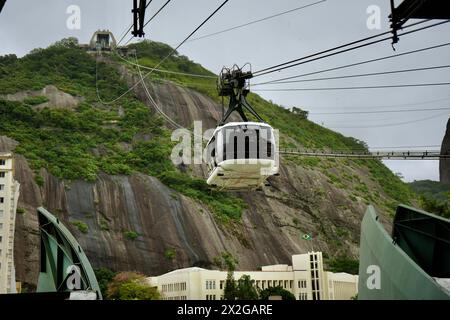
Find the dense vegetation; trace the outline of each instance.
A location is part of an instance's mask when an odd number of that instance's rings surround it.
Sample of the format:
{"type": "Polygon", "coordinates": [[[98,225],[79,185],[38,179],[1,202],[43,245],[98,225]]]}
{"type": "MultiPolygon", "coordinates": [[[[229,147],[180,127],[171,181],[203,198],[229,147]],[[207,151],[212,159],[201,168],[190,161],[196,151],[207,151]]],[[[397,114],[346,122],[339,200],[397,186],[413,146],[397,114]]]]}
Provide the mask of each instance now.
{"type": "MultiPolygon", "coordinates": [[[[51,83],[63,91],[84,99],[76,109],[36,109],[35,106],[49,101],[46,97],[38,96],[15,102],[0,100],[0,134],[9,136],[21,143],[15,151],[25,156],[36,173],[35,181],[42,187],[44,180],[38,174],[40,168],[46,168],[55,176],[65,180],[83,179],[94,182],[99,172],[111,174],[129,174],[140,172],[154,176],[168,186],[181,193],[204,203],[225,221],[239,219],[245,207],[244,201],[232,194],[210,190],[204,181],[179,170],[172,163],[169,158],[173,144],[161,118],[157,116],[131,93],[117,102],[104,105],[98,102],[96,86],[96,69],[98,73],[98,93],[102,100],[110,101],[128,89],[114,65],[103,63],[96,64],[95,59],[77,46],[77,39],[65,39],[45,49],[37,49],[20,59],[13,55],[0,57],[0,94],[14,93],[23,90],[39,90],[51,83]]],[[[366,150],[366,146],[360,141],[346,137],[311,122],[252,93],[248,99],[265,119],[270,119],[271,124],[281,132],[281,148],[301,147],[318,149],[349,150],[366,150]]],[[[380,182],[387,196],[401,202],[408,203],[411,196],[409,189],[379,161],[364,161],[360,166],[367,169],[375,181],[380,182]]],[[[154,73],[149,77],[155,81],[169,81],[198,90],[219,102],[215,87],[215,80],[208,78],[195,78],[177,74],[154,73]]],[[[169,46],[157,42],[145,41],[134,45],[139,63],[152,67],[172,50],[169,46]]],[[[176,54],[159,67],[173,71],[214,76],[211,72],[183,56],[176,54]]],[[[293,161],[302,165],[308,162],[318,163],[314,160],[285,158],[286,162],[293,161]]],[[[366,201],[373,200],[365,188],[364,192],[366,201]]],[[[116,63],[126,63],[115,56],[116,63]]],[[[330,166],[338,164],[321,160],[330,166]]],[[[330,177],[336,181],[343,177],[330,177]]],[[[347,187],[341,182],[340,187],[347,187]]]]}
{"type": "MultiPolygon", "coordinates": [[[[21,59],[11,56],[1,57],[0,62],[0,93],[11,93],[26,89],[40,89],[49,84],[53,84],[63,91],[86,98],[75,110],[45,108],[40,111],[32,107],[37,104],[46,102],[48,100],[37,97],[19,102],[0,100],[0,113],[2,117],[0,124],[0,133],[21,142],[15,151],[24,155],[37,173],[40,168],[46,168],[54,175],[63,179],[72,180],[81,178],[93,182],[101,171],[110,174],[130,174],[134,172],[141,172],[157,177],[168,186],[207,205],[224,220],[239,219],[245,205],[242,200],[231,195],[210,190],[204,181],[181,172],[169,161],[173,144],[170,140],[170,132],[164,128],[162,119],[154,115],[149,108],[142,103],[133,95],[126,96],[118,102],[106,106],[98,104],[95,85],[96,61],[76,45],[75,41],[62,41],[46,49],[38,49],[21,59]],[[152,137],[146,140],[136,138],[144,135],[152,137]],[[119,108],[124,111],[125,116],[120,116],[119,108]],[[131,151],[127,151],[126,145],[131,146],[131,151]]],[[[103,100],[111,100],[127,90],[127,86],[121,79],[115,68],[101,62],[98,66],[99,77],[98,81],[99,93],[103,100]]],[[[44,182],[38,174],[35,181],[41,186],[44,182]]]]}
{"type": "Polygon", "coordinates": [[[415,181],[409,184],[414,191],[420,195],[419,200],[420,205],[425,211],[448,218],[450,219],[450,184],[446,183],[442,183],[437,181],[425,180],[421,181],[415,181]]]}
{"type": "Polygon", "coordinates": [[[345,257],[338,257],[329,261],[328,260],[328,265],[329,271],[338,273],[339,272],[343,272],[355,275],[359,275],[359,261],[351,258],[345,257]]]}
{"type": "Polygon", "coordinates": [[[448,200],[450,189],[450,183],[443,183],[438,181],[424,180],[416,181],[409,183],[409,185],[415,192],[428,198],[432,198],[436,200],[444,201],[448,200]]]}
{"type": "Polygon", "coordinates": [[[105,298],[112,300],[161,300],[161,295],[156,288],[149,286],[146,282],[145,276],[141,274],[132,272],[122,272],[117,274],[111,279],[107,285],[107,288],[105,298]]]}

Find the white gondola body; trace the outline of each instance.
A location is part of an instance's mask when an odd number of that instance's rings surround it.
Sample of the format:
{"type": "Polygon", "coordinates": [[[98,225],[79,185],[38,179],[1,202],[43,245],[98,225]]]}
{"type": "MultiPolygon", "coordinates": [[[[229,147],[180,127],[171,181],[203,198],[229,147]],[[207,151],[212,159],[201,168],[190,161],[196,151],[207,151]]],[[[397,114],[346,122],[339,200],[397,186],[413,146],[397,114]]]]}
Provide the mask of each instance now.
{"type": "Polygon", "coordinates": [[[278,173],[278,169],[277,146],[273,128],[269,124],[254,122],[231,122],[217,128],[208,143],[206,152],[206,158],[208,163],[209,173],[207,183],[218,188],[239,190],[241,189],[248,190],[256,189],[265,184],[267,178],[278,173]]]}

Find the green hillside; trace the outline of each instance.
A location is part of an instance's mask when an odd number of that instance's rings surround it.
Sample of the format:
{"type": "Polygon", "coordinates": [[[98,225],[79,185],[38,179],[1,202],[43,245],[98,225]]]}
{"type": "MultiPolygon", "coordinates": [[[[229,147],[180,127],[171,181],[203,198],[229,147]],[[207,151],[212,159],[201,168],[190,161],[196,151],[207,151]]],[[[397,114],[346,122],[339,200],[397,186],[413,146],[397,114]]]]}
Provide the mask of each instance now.
{"type": "MultiPolygon", "coordinates": [[[[64,40],[44,49],[37,49],[20,59],[12,55],[0,57],[0,95],[9,94],[25,90],[39,90],[50,84],[71,95],[85,98],[75,110],[48,108],[41,110],[32,107],[47,101],[45,97],[36,97],[18,102],[0,100],[0,135],[5,135],[21,143],[15,151],[25,156],[36,174],[36,182],[43,184],[38,172],[40,168],[47,168],[53,175],[66,180],[82,179],[94,182],[99,172],[111,174],[128,174],[140,172],[154,176],[170,187],[209,206],[221,218],[238,220],[247,205],[235,194],[210,190],[203,180],[180,171],[172,164],[169,158],[173,144],[170,140],[170,131],[164,127],[164,122],[135,96],[131,94],[116,102],[106,106],[98,102],[95,83],[96,67],[95,59],[77,46],[75,40],[64,40]],[[135,138],[144,134],[150,135],[152,139],[144,141],[135,138]],[[119,109],[123,109],[125,115],[121,116],[119,109]],[[125,143],[133,148],[124,148],[125,143]]],[[[374,203],[387,210],[398,202],[409,203],[414,196],[410,189],[379,161],[369,160],[348,161],[344,160],[287,157],[282,160],[285,164],[298,165],[322,172],[329,178],[330,183],[348,191],[351,197],[358,197],[369,203],[374,203]],[[376,191],[352,172],[356,170],[366,172],[370,182],[377,186],[376,191]]],[[[281,131],[281,147],[302,147],[318,149],[366,150],[364,143],[332,131],[294,115],[289,111],[252,93],[248,100],[270,124],[281,131]]],[[[118,57],[112,56],[111,63],[100,63],[98,67],[98,87],[101,98],[106,101],[114,99],[128,89],[126,83],[122,81],[116,68],[118,64],[127,64],[118,57]]],[[[214,79],[198,78],[169,74],[155,73],[150,76],[153,81],[168,81],[194,89],[218,101],[214,79]]],[[[172,49],[168,45],[146,41],[135,45],[140,64],[152,67],[172,49]]],[[[212,75],[214,74],[183,56],[175,55],[164,63],[161,68],[174,71],[212,75]]]]}

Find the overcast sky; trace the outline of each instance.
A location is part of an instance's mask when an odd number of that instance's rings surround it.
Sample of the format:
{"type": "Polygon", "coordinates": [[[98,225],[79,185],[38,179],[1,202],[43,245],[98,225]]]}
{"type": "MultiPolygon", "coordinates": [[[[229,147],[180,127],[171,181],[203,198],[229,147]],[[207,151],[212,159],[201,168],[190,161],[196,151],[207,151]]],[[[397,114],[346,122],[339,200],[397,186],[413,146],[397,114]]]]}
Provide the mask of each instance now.
{"type": "MultiPolygon", "coordinates": [[[[248,62],[257,70],[388,30],[389,0],[329,0],[301,10],[212,37],[186,43],[179,51],[217,74],[222,66],[242,65],[248,62]],[[379,6],[381,15],[381,28],[372,30],[367,27],[367,8],[372,5],[379,6]]],[[[298,106],[310,111],[310,119],[318,123],[347,135],[366,141],[371,148],[403,147],[440,145],[445,132],[446,123],[450,115],[450,110],[400,113],[325,115],[313,115],[318,112],[439,108],[450,107],[450,86],[322,91],[258,92],[265,98],[286,106],[298,106]]],[[[131,0],[43,0],[39,1],[19,0],[8,0],[0,16],[0,55],[12,53],[22,56],[34,48],[46,46],[64,37],[75,36],[83,43],[87,43],[96,29],[110,29],[118,39],[131,22],[131,0]],[[72,30],[67,27],[68,14],[67,10],[70,5],[77,5],[81,10],[81,30],[72,30]]],[[[394,53],[389,41],[254,79],[254,83],[305,73],[444,43],[450,39],[450,23],[402,37],[394,53]]],[[[173,0],[146,29],[146,38],[174,45],[183,39],[224,0],[173,0]]],[[[228,4],[195,35],[201,36],[319,1],[315,0],[282,0],[272,1],[250,0],[230,0],[228,4]]],[[[434,70],[370,77],[262,86],[258,88],[315,88],[449,82],[449,69],[434,70]]],[[[450,46],[440,49],[378,62],[357,67],[326,73],[311,77],[326,77],[444,65],[449,64],[450,46]]],[[[401,172],[407,182],[416,179],[439,179],[438,161],[385,161],[394,172],[401,172]]],[[[148,17],[154,13],[166,0],[153,0],[148,9],[148,17]]]]}

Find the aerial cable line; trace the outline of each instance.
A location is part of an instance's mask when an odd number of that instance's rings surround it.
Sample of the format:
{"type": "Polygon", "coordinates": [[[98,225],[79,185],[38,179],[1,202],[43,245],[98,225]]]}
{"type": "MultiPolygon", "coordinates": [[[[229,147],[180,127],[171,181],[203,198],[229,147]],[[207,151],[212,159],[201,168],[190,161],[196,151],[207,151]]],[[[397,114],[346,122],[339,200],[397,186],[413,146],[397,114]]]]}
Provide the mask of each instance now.
{"type": "Polygon", "coordinates": [[[214,36],[234,30],[248,26],[254,24],[278,17],[287,14],[314,6],[327,1],[328,0],[323,0],[305,5],[276,14],[262,18],[246,23],[225,29],[212,33],[201,36],[188,40],[188,42],[191,42],[214,36]]]}
{"type": "MultiPolygon", "coordinates": [[[[142,81],[142,86],[144,87],[144,91],[146,94],[150,102],[155,108],[163,117],[166,121],[173,125],[176,128],[183,128],[182,126],[177,123],[166,114],[159,106],[153,98],[150,93],[143,77],[139,64],[136,64],[138,72],[139,75],[142,81]]],[[[135,52],[135,58],[137,62],[138,60],[137,55],[135,52]]]]}
{"type": "Polygon", "coordinates": [[[391,110],[387,110],[381,111],[382,110],[366,111],[361,111],[345,112],[347,111],[341,112],[317,112],[309,113],[309,115],[337,115],[358,114],[375,114],[392,113],[413,112],[437,111],[440,110],[450,110],[450,107],[442,107],[440,108],[416,109],[391,110]]]}
{"type": "MultiPolygon", "coordinates": [[[[347,47],[351,44],[348,44],[334,48],[323,51],[319,53],[314,54],[297,59],[275,66],[271,67],[258,71],[254,73],[254,77],[260,76],[283,70],[308,63],[326,58],[365,47],[386,41],[391,39],[391,37],[384,38],[361,44],[357,46],[352,47],[317,57],[316,56],[342,48],[347,47]],[[307,60],[305,60],[311,57],[315,57],[315,58],[307,60]]],[[[410,31],[404,32],[398,36],[403,36],[427,29],[433,27],[450,22],[450,20],[445,20],[447,21],[440,22],[410,31]]],[[[375,38],[383,35],[387,33],[383,33],[365,39],[356,41],[352,43],[353,44],[362,42],[372,38],[375,38]]],[[[411,25],[405,26],[405,28],[413,26],[428,20],[425,20],[411,25]]]]}
{"type": "MultiPolygon", "coordinates": [[[[227,3],[230,1],[226,0],[217,8],[198,26],[176,47],[155,66],[154,69],[158,69],[161,65],[175,53],[177,52],[177,50],[205,24],[227,3]]],[[[143,78],[139,80],[126,91],[122,94],[116,98],[106,103],[108,104],[113,103],[117,101],[129,93],[141,83],[146,78],[151,75],[154,71],[153,69],[143,76],[143,78]]]]}
{"type": "Polygon", "coordinates": [[[442,113],[428,117],[409,121],[394,123],[378,125],[374,125],[356,126],[351,126],[335,127],[331,126],[326,128],[335,129],[355,129],[372,128],[376,128],[389,127],[398,126],[416,123],[425,121],[441,117],[450,113],[446,112],[442,113]]]}
{"type": "Polygon", "coordinates": [[[434,148],[441,147],[441,145],[423,145],[419,146],[415,145],[416,146],[396,146],[378,147],[370,147],[368,148],[374,150],[378,149],[382,150],[383,149],[393,149],[410,148],[434,148]]]}
{"type": "MultiPolygon", "coordinates": [[[[141,79],[144,90],[149,100],[157,110],[166,120],[168,122],[174,126],[176,128],[185,130],[195,136],[199,137],[203,140],[204,139],[203,135],[198,135],[194,132],[186,128],[175,121],[162,110],[162,109],[151,95],[145,82],[145,80],[142,74],[139,64],[136,64],[138,71],[139,75],[141,79]]],[[[135,58],[137,62],[138,61],[136,52],[135,54],[135,58]]]]}
{"type": "Polygon", "coordinates": [[[348,90],[371,89],[376,89],[397,88],[418,87],[441,86],[450,85],[450,82],[443,82],[441,83],[432,83],[410,84],[389,85],[371,86],[363,86],[341,87],[336,87],[314,88],[289,88],[279,89],[275,88],[263,89],[254,89],[251,91],[259,91],[257,92],[266,91],[276,91],[280,92],[297,91],[317,91],[340,90],[348,90]]]}
{"type": "MultiPolygon", "coordinates": [[[[158,10],[143,26],[144,29],[160,12],[173,0],[167,0],[158,10]]],[[[132,28],[133,26],[133,24],[132,24],[122,37],[117,44],[117,46],[118,46],[132,28]]],[[[123,45],[125,46],[135,37],[133,36],[123,45]]],[[[147,8],[151,1],[147,4],[146,8],[147,8]]]]}
{"type": "MultiPolygon", "coordinates": [[[[290,64],[317,56],[337,50],[363,42],[377,38],[391,33],[391,31],[387,31],[379,34],[354,41],[332,48],[328,49],[315,53],[299,58],[279,64],[259,70],[254,72],[255,75],[269,70],[288,65],[290,64]]],[[[413,26],[427,22],[428,20],[424,20],[420,21],[404,27],[404,28],[408,28],[413,26]]]]}
{"type": "Polygon", "coordinates": [[[403,53],[386,56],[379,58],[372,59],[350,64],[340,66],[321,70],[313,72],[305,73],[293,76],[286,77],[268,81],[254,84],[251,85],[254,86],[273,83],[285,80],[300,78],[307,76],[338,70],[370,63],[389,59],[398,57],[412,54],[426,51],[448,46],[450,45],[450,41],[442,44],[409,51],[403,53]]]}
{"type": "Polygon", "coordinates": [[[217,79],[217,76],[213,76],[198,74],[189,73],[173,71],[162,69],[156,69],[151,67],[145,66],[135,62],[127,60],[119,54],[117,54],[118,57],[124,61],[131,65],[136,66],[142,69],[152,70],[156,72],[172,74],[186,76],[204,78],[213,79],[217,79]]]}
{"type": "Polygon", "coordinates": [[[435,66],[419,68],[406,69],[389,71],[380,72],[368,73],[349,75],[330,77],[317,78],[298,80],[279,81],[271,82],[274,84],[297,83],[330,80],[343,79],[374,76],[385,75],[403,73],[412,72],[432,70],[442,69],[446,68],[450,68],[450,65],[442,65],[440,66],[435,66]]]}
{"type": "MultiPolygon", "coordinates": [[[[397,104],[378,106],[365,106],[364,104],[363,108],[366,109],[380,109],[396,107],[409,106],[418,105],[422,105],[435,102],[439,102],[446,101],[450,99],[450,95],[449,97],[438,99],[428,100],[417,102],[407,103],[397,104]]],[[[302,108],[307,108],[310,110],[321,109],[325,109],[336,110],[337,108],[344,109],[351,109],[349,110],[359,109],[363,106],[362,105],[358,106],[333,106],[335,107],[325,106],[304,107],[302,108]]]]}

